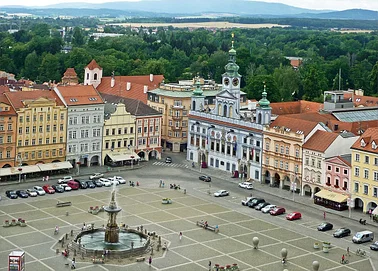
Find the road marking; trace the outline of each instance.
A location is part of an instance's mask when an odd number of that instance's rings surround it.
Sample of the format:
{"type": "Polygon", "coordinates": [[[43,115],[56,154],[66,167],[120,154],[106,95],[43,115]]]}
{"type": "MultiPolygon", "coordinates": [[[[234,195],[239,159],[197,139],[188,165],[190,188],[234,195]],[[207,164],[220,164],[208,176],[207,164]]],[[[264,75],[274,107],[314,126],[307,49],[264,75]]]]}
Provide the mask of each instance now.
{"type": "Polygon", "coordinates": [[[176,167],[185,168],[189,168],[188,165],[182,164],[171,163],[159,162],[155,162],[151,165],[160,166],[176,167]]]}

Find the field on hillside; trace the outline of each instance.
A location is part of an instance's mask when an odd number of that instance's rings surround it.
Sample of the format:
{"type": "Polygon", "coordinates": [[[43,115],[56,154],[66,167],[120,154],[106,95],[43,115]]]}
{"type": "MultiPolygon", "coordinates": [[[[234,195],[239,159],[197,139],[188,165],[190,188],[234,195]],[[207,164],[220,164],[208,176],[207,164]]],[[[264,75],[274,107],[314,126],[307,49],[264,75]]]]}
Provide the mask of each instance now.
{"type": "Polygon", "coordinates": [[[115,25],[127,27],[164,27],[171,26],[175,28],[217,28],[221,29],[234,28],[247,28],[251,29],[256,28],[261,28],[284,27],[289,27],[289,25],[267,24],[245,24],[225,22],[202,22],[198,23],[121,23],[107,24],[110,25],[115,25]]]}

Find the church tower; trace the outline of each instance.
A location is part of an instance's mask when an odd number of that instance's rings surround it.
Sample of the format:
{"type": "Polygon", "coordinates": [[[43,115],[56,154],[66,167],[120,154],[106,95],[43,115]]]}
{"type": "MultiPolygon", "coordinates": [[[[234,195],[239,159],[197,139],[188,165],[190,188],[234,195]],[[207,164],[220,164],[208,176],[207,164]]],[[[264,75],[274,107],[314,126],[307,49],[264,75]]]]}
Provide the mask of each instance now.
{"type": "Polygon", "coordinates": [[[256,122],[257,124],[268,125],[271,123],[271,113],[272,109],[270,106],[270,102],[267,98],[266,86],[264,83],[264,89],[262,93],[262,99],[260,99],[259,103],[256,108],[256,122]]]}
{"type": "Polygon", "coordinates": [[[96,89],[101,82],[103,71],[103,70],[97,63],[94,59],[85,67],[84,80],[84,85],[93,85],[96,89]]]}
{"type": "Polygon", "coordinates": [[[201,88],[201,84],[199,79],[198,79],[195,84],[195,89],[192,94],[191,99],[191,110],[194,111],[202,111],[206,108],[204,108],[205,104],[205,96],[203,95],[203,91],[201,88]]]}
{"type": "MultiPolygon", "coordinates": [[[[232,40],[232,47],[229,51],[229,60],[225,67],[225,72],[222,76],[222,84],[223,90],[227,90],[230,93],[234,95],[237,99],[235,108],[237,113],[241,112],[240,111],[240,87],[241,75],[238,73],[239,67],[236,63],[236,51],[234,48],[234,40],[232,40]]],[[[234,38],[234,34],[232,34],[232,38],[234,38]]]]}

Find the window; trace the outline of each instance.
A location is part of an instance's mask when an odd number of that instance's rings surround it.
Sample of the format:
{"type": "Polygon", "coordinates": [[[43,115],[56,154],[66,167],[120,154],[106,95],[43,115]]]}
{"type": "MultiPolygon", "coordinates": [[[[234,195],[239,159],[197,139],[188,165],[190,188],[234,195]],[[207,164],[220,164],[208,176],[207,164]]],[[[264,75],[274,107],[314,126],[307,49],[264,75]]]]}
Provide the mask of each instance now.
{"type": "Polygon", "coordinates": [[[182,132],[182,136],[184,139],[187,135],[187,133],[186,132],[182,132]]]}
{"type": "Polygon", "coordinates": [[[19,122],[22,123],[23,123],[23,116],[20,116],[19,118],[19,122]]]}
{"type": "Polygon", "coordinates": [[[378,181],[378,172],[374,171],[373,176],[374,181],[378,181]]]}
{"type": "Polygon", "coordinates": [[[83,130],[79,131],[81,132],[81,138],[88,138],[89,136],[89,130],[83,130]]]}
{"type": "Polygon", "coordinates": [[[56,120],[57,120],[57,114],[55,112],[53,119],[56,120]]]}
{"type": "Polygon", "coordinates": [[[39,145],[43,144],[42,139],[43,138],[39,138],[38,143],[39,145]]]}
{"type": "Polygon", "coordinates": [[[33,122],[36,122],[37,118],[37,116],[35,115],[33,115],[33,122]]]}
{"type": "Polygon", "coordinates": [[[355,182],[354,185],[354,190],[357,194],[359,191],[359,183],[355,182]]]}
{"type": "Polygon", "coordinates": [[[270,147],[270,142],[266,142],[265,147],[265,149],[269,151],[270,147]]]}
{"type": "Polygon", "coordinates": [[[53,144],[55,144],[57,142],[56,137],[53,137],[53,144]]]}
{"type": "Polygon", "coordinates": [[[100,143],[98,142],[94,142],[96,143],[92,143],[92,150],[95,151],[99,151],[100,149],[100,143]]]}
{"type": "Polygon", "coordinates": [[[62,135],[59,139],[59,143],[63,143],[63,138],[62,135]]]}
{"type": "Polygon", "coordinates": [[[47,125],[46,128],[46,132],[50,132],[50,125],[47,125]]]}
{"type": "Polygon", "coordinates": [[[39,133],[43,133],[43,126],[39,126],[39,133]]]}
{"type": "Polygon", "coordinates": [[[11,153],[8,149],[8,151],[6,151],[6,158],[11,158],[11,153]]]}
{"type": "Polygon", "coordinates": [[[60,115],[60,119],[63,120],[64,120],[64,113],[61,113],[60,115]]]}
{"type": "Polygon", "coordinates": [[[360,161],[360,155],[359,154],[355,154],[355,161],[358,162],[360,161]]]}
{"type": "Polygon", "coordinates": [[[344,175],[348,175],[348,170],[346,169],[343,170],[344,175]]]}
{"type": "Polygon", "coordinates": [[[142,132],[142,127],[138,127],[138,134],[141,134],[142,132]]]}
{"type": "Polygon", "coordinates": [[[135,127],[130,127],[130,132],[132,135],[133,132],[133,128],[135,127]]]}
{"type": "Polygon", "coordinates": [[[321,181],[321,175],[317,175],[317,182],[320,183],[321,181]]]}
{"type": "Polygon", "coordinates": [[[26,117],[26,122],[30,122],[30,116],[28,114],[26,117]]]}
{"type": "Polygon", "coordinates": [[[283,161],[280,161],[280,167],[282,170],[283,166],[283,161]]]}
{"type": "Polygon", "coordinates": [[[289,155],[289,148],[290,147],[286,146],[286,152],[285,150],[286,155],[289,155]]]}
{"type": "Polygon", "coordinates": [[[97,129],[93,129],[93,137],[100,137],[100,132],[101,132],[99,128],[97,129]]]}
{"type": "Polygon", "coordinates": [[[46,144],[50,144],[50,139],[48,138],[46,138],[46,144]]]}
{"type": "Polygon", "coordinates": [[[368,187],[368,185],[364,185],[364,194],[367,195],[369,190],[368,187]]]}
{"type": "Polygon", "coordinates": [[[22,127],[19,127],[18,132],[20,135],[21,135],[23,131],[22,127]]]}
{"type": "Polygon", "coordinates": [[[28,146],[29,144],[29,140],[27,138],[25,141],[25,146],[28,146]]]}
{"type": "Polygon", "coordinates": [[[281,146],[280,149],[280,153],[283,154],[284,152],[284,146],[281,146]]]}
{"type": "Polygon", "coordinates": [[[109,142],[107,140],[105,143],[105,149],[109,149],[109,142]]]}
{"type": "Polygon", "coordinates": [[[39,121],[42,122],[43,122],[43,115],[41,113],[39,116],[39,121]]]}
{"type": "Polygon", "coordinates": [[[33,126],[32,129],[32,133],[35,134],[36,132],[36,126],[33,126]]]}
{"type": "Polygon", "coordinates": [[[42,158],[42,151],[38,151],[37,154],[38,158],[42,158]]]}
{"type": "Polygon", "coordinates": [[[265,160],[265,164],[268,165],[269,165],[269,157],[266,157],[265,160]]]}
{"type": "Polygon", "coordinates": [[[321,160],[318,160],[317,163],[317,168],[321,169],[321,160]]]}
{"type": "Polygon", "coordinates": [[[297,165],[295,165],[294,168],[295,173],[298,173],[299,171],[299,166],[297,165]]]}
{"type": "Polygon", "coordinates": [[[289,166],[288,162],[285,162],[285,170],[289,170],[289,166]]]}
{"type": "Polygon", "coordinates": [[[274,163],[274,167],[277,168],[278,168],[278,160],[275,160],[274,163]]]}
{"type": "Polygon", "coordinates": [[[18,146],[21,146],[22,144],[22,140],[18,140],[18,146]]]}
{"type": "Polygon", "coordinates": [[[127,128],[125,126],[124,130],[124,134],[127,134],[127,128]]]}
{"type": "Polygon", "coordinates": [[[48,150],[46,150],[45,155],[45,157],[49,157],[50,151],[48,150]]]}
{"type": "Polygon", "coordinates": [[[277,143],[275,146],[275,152],[278,153],[279,149],[279,145],[277,143]]]}
{"type": "Polygon", "coordinates": [[[299,150],[300,149],[296,148],[295,153],[295,157],[298,158],[299,158],[299,150]]]}
{"type": "Polygon", "coordinates": [[[376,187],[374,187],[373,190],[373,196],[376,197],[377,197],[378,192],[378,188],[376,187]]]}
{"type": "Polygon", "coordinates": [[[64,125],[62,124],[60,124],[60,131],[64,131],[64,125]]]}
{"type": "Polygon", "coordinates": [[[51,117],[49,113],[47,116],[47,121],[50,121],[51,119],[51,117]]]}
{"type": "Polygon", "coordinates": [[[365,164],[369,164],[369,156],[365,156],[365,164]]]}
{"type": "Polygon", "coordinates": [[[12,124],[10,122],[8,125],[8,131],[12,131],[12,124]]]}
{"type": "Polygon", "coordinates": [[[88,143],[82,143],[81,145],[80,143],[80,148],[81,152],[88,152],[88,143]]]}
{"type": "Polygon", "coordinates": [[[53,132],[56,132],[57,130],[57,125],[55,123],[53,126],[53,132]]]}
{"type": "Polygon", "coordinates": [[[364,178],[367,179],[369,178],[369,170],[368,169],[364,169],[364,178]]]}
{"type": "Polygon", "coordinates": [[[116,129],[114,127],[112,130],[112,135],[115,135],[116,133],[116,129]]]}
{"type": "Polygon", "coordinates": [[[374,158],[374,165],[378,166],[378,158],[374,158]]]}
{"type": "Polygon", "coordinates": [[[313,157],[311,160],[311,166],[314,167],[315,167],[315,159],[313,157]]]}
{"type": "Polygon", "coordinates": [[[340,172],[340,168],[336,167],[335,171],[337,172],[335,173],[339,173],[340,172]]]}
{"type": "Polygon", "coordinates": [[[7,136],[7,143],[11,143],[12,141],[12,136],[7,136]]]}
{"type": "Polygon", "coordinates": [[[359,175],[360,171],[358,167],[355,167],[355,174],[353,174],[357,177],[359,177],[359,175]]]}
{"type": "Polygon", "coordinates": [[[25,133],[28,134],[29,134],[30,130],[30,128],[28,127],[25,128],[25,133]]]}
{"type": "Polygon", "coordinates": [[[0,138],[0,144],[3,144],[4,142],[4,140],[2,136],[0,138]]]}
{"type": "Polygon", "coordinates": [[[307,165],[308,167],[309,163],[309,157],[306,157],[305,160],[305,165],[307,165]]]}

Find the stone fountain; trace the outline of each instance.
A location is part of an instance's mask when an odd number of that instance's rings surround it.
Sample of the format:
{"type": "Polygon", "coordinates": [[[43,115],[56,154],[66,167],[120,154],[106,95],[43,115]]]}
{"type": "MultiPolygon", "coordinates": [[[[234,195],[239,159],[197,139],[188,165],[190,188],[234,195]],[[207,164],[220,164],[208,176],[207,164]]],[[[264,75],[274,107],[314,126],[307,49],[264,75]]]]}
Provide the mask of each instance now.
{"type": "Polygon", "coordinates": [[[114,188],[111,194],[111,199],[109,205],[110,206],[104,207],[104,211],[107,213],[109,218],[106,226],[105,233],[105,242],[110,243],[118,243],[119,241],[119,228],[117,224],[116,218],[118,213],[123,209],[118,207],[117,206],[115,199],[115,192],[114,188]]]}

